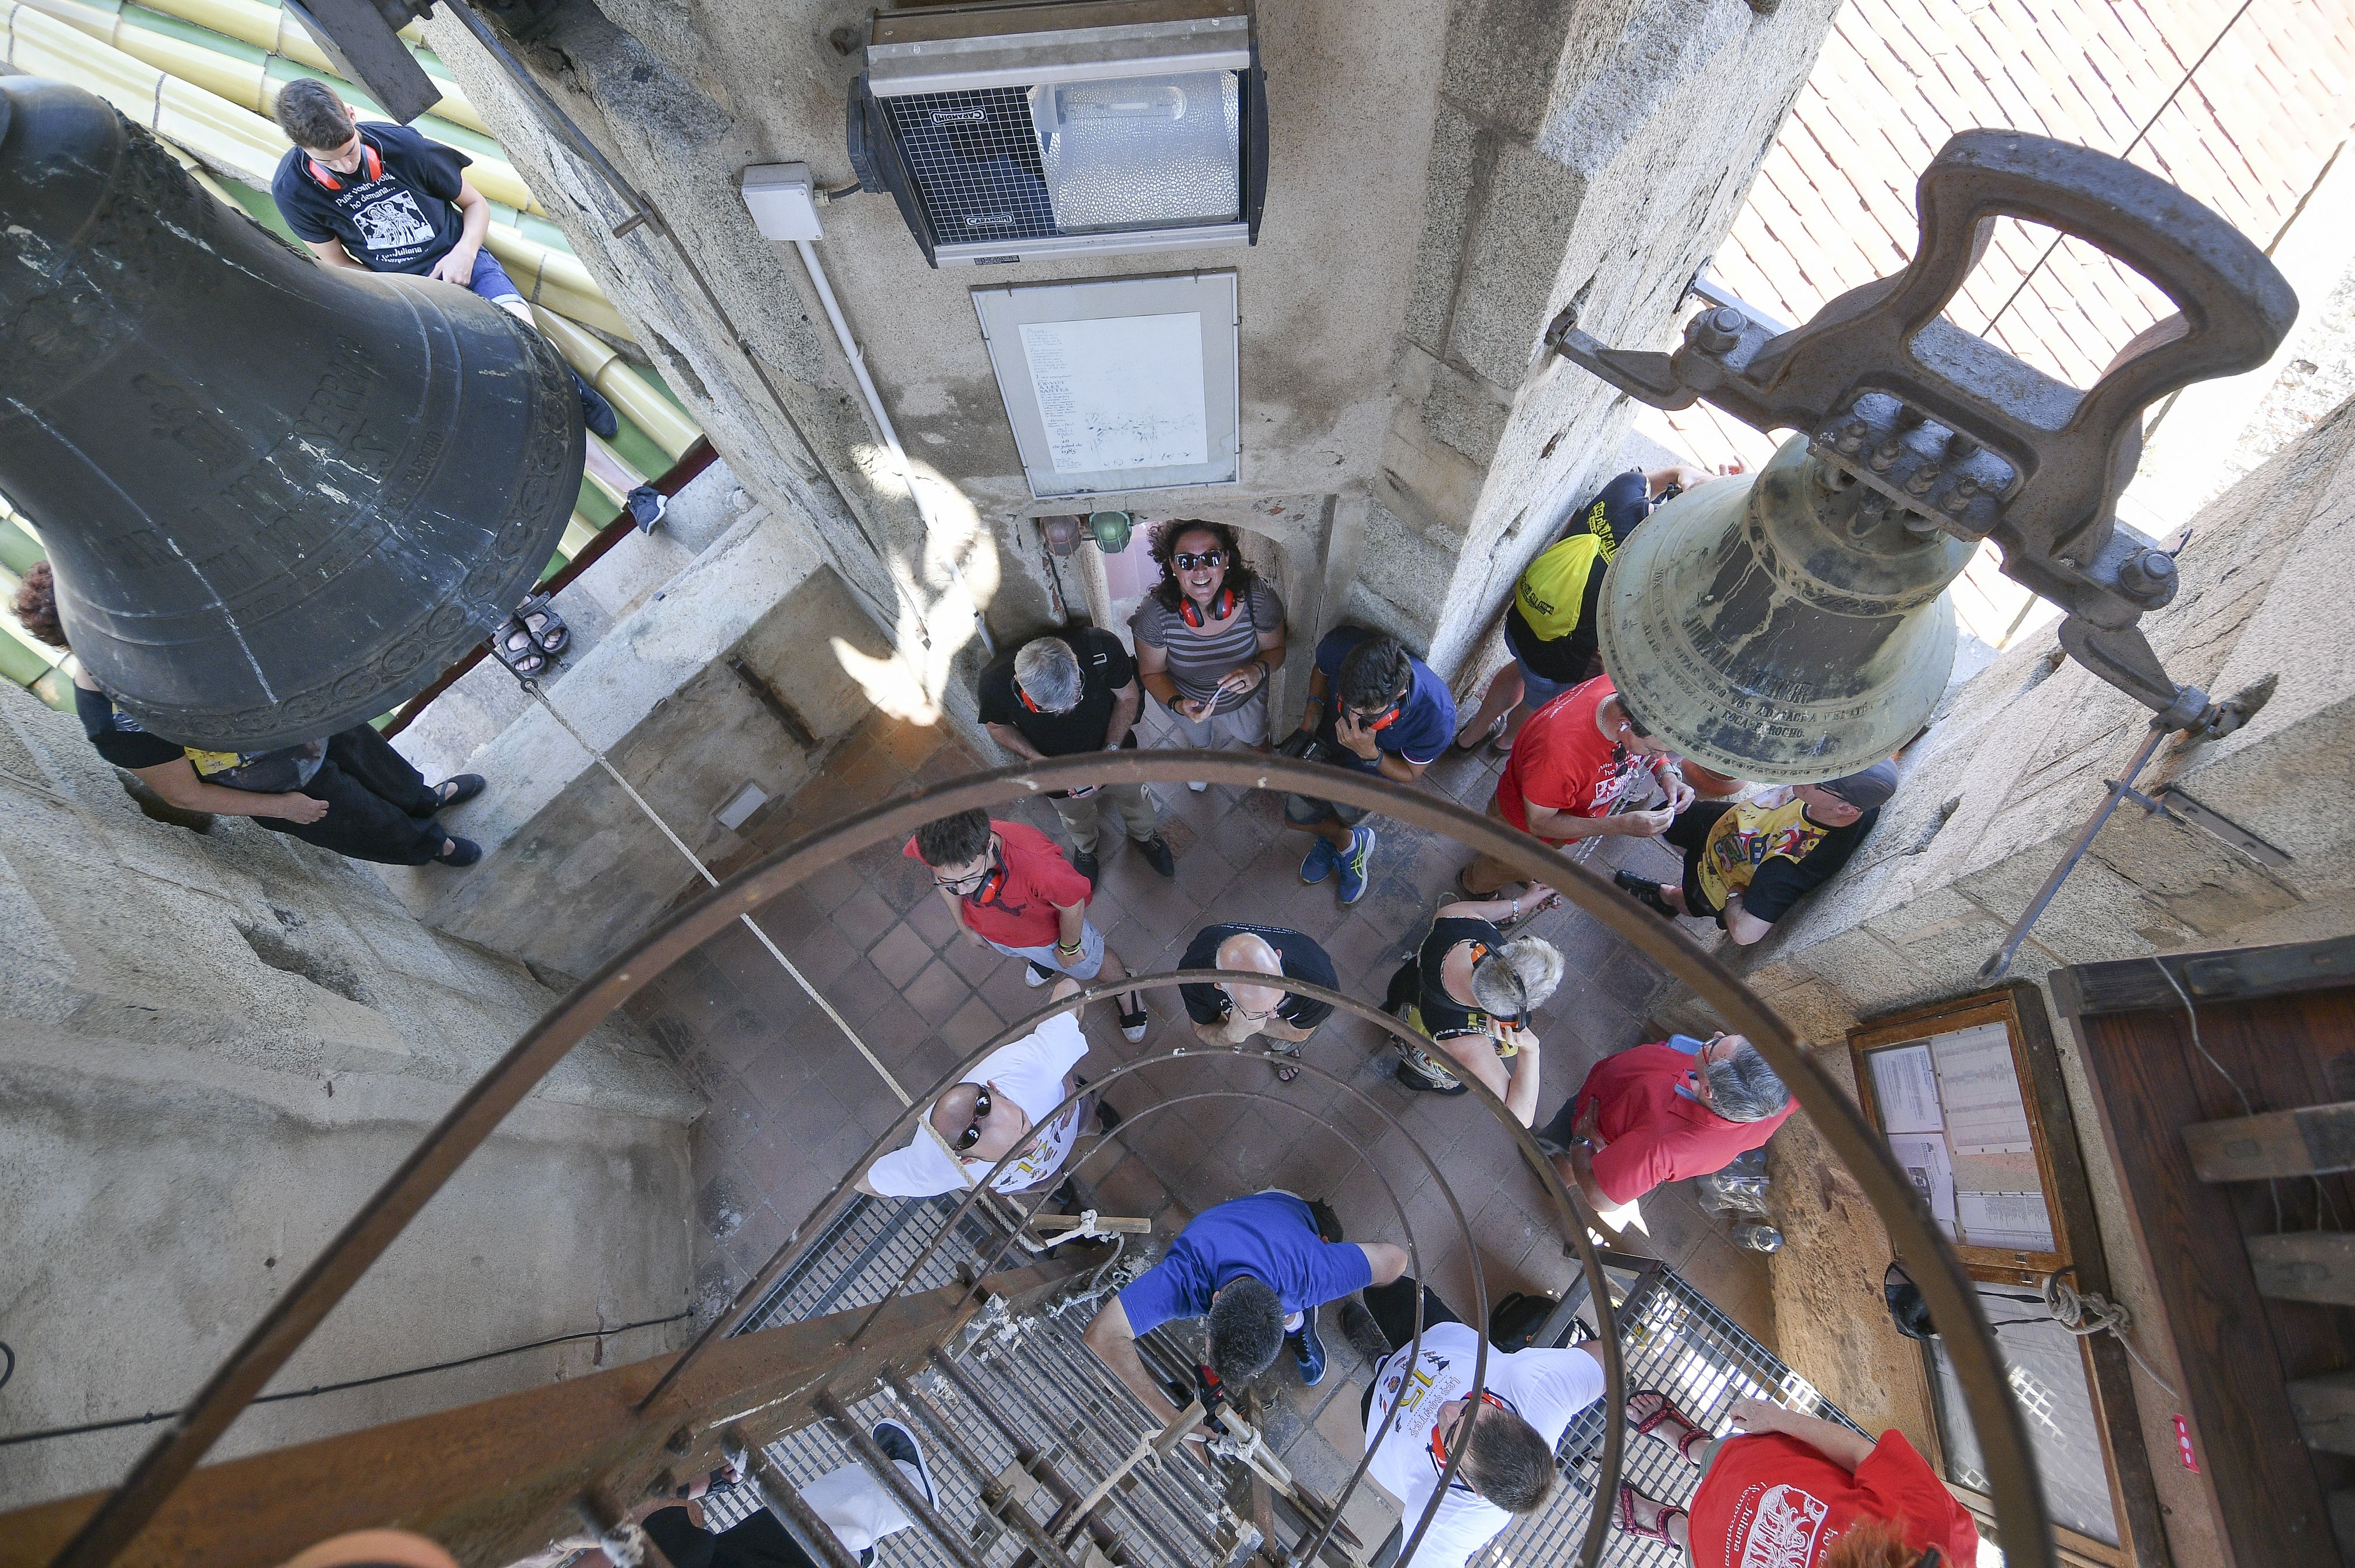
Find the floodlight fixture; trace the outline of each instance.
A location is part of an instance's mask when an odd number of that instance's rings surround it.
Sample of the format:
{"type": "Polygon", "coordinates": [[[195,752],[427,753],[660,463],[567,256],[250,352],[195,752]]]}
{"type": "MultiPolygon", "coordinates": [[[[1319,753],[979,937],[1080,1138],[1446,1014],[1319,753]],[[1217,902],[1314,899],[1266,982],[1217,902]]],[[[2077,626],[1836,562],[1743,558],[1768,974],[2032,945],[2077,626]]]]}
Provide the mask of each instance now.
{"type": "Polygon", "coordinates": [[[1266,184],[1266,112],[1251,0],[1055,0],[1035,4],[954,5],[876,13],[870,20],[863,72],[849,86],[847,130],[850,159],[863,188],[891,194],[927,259],[936,268],[1255,244],[1266,184]]]}

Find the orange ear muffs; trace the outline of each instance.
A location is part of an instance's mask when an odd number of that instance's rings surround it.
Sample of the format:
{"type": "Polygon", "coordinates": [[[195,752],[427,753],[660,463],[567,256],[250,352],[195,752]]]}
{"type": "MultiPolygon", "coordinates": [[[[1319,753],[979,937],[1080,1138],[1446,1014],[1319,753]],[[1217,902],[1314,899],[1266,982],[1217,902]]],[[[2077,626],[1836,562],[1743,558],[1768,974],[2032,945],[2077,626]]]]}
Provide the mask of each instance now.
{"type": "MultiPolygon", "coordinates": [[[[1181,617],[1189,627],[1199,629],[1207,623],[1204,614],[1190,598],[1181,594],[1179,610],[1181,617]]],[[[1236,596],[1231,588],[1222,585],[1214,611],[1209,620],[1224,620],[1232,615],[1236,603],[1236,596]]]]}
{"type": "MultiPolygon", "coordinates": [[[[382,159],[378,150],[361,139],[362,167],[368,176],[362,183],[371,183],[381,178],[383,174],[382,159]]],[[[312,176],[329,192],[343,190],[342,180],[315,158],[307,158],[306,162],[312,176]]]]}

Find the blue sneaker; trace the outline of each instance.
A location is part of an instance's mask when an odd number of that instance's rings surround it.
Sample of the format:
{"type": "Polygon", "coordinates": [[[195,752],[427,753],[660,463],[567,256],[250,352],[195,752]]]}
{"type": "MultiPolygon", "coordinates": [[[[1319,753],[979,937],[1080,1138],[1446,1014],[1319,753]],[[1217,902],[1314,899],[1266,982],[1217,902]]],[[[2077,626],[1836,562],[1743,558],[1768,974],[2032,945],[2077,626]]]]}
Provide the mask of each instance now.
{"type": "Polygon", "coordinates": [[[1334,858],[1340,873],[1339,889],[1340,902],[1345,906],[1353,905],[1365,895],[1368,886],[1368,864],[1376,842],[1375,831],[1369,827],[1361,825],[1352,830],[1350,845],[1348,851],[1337,853],[1334,858]]]}
{"type": "Polygon", "coordinates": [[[1334,871],[1337,858],[1337,853],[1329,842],[1320,835],[1316,835],[1299,869],[1300,879],[1305,884],[1314,885],[1323,882],[1334,871]]]}
{"type": "Polygon", "coordinates": [[[1291,1348],[1304,1385],[1314,1386],[1321,1381],[1326,1372],[1327,1357],[1317,1330],[1316,1307],[1312,1306],[1304,1310],[1302,1329],[1285,1337],[1291,1348]]]}

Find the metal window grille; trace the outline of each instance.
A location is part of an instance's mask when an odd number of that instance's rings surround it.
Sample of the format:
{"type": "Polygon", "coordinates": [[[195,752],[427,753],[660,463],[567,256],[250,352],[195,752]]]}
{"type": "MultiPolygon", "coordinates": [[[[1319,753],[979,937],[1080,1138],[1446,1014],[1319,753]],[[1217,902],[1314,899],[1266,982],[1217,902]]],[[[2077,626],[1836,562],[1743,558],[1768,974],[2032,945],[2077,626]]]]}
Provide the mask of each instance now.
{"type": "MultiPolygon", "coordinates": [[[[1721,1430],[1732,1403],[1743,1397],[1766,1401],[1860,1430],[1843,1413],[1667,1265],[1647,1260],[1606,1254],[1614,1284],[1625,1291],[1614,1314],[1620,1325],[1627,1390],[1658,1389],[1706,1430],[1721,1430]]],[[[1612,1499],[1595,1497],[1605,1423],[1625,1419],[1597,1404],[1575,1417],[1556,1450],[1564,1480],[1547,1508],[1515,1523],[1471,1560],[1472,1568],[1508,1568],[1571,1561],[1594,1506],[1610,1507],[1612,1499]]],[[[1662,1444],[1629,1436],[1622,1478],[1652,1497],[1682,1506],[1689,1504],[1700,1474],[1662,1444]]],[[[1682,1549],[1614,1533],[1602,1556],[1604,1568],[1680,1568],[1686,1559],[1682,1549]]]]}
{"type": "Polygon", "coordinates": [[[890,98],[880,101],[937,242],[946,244],[1046,238],[1058,232],[1025,88],[1003,87],[890,98]]]}

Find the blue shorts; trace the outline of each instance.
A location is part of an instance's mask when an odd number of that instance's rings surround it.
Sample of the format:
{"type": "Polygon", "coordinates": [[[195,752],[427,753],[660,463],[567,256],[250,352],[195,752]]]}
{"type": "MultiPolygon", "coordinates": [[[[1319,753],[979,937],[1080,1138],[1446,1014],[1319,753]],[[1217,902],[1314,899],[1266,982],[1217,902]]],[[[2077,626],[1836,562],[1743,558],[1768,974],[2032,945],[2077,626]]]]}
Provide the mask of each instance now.
{"type": "Polygon", "coordinates": [[[496,304],[511,300],[521,302],[524,297],[493,254],[486,248],[477,250],[468,285],[472,291],[496,304]]]}
{"type": "Polygon", "coordinates": [[[1533,711],[1581,683],[1577,682],[1557,682],[1538,674],[1527,662],[1516,657],[1524,686],[1522,705],[1533,711]]]}

